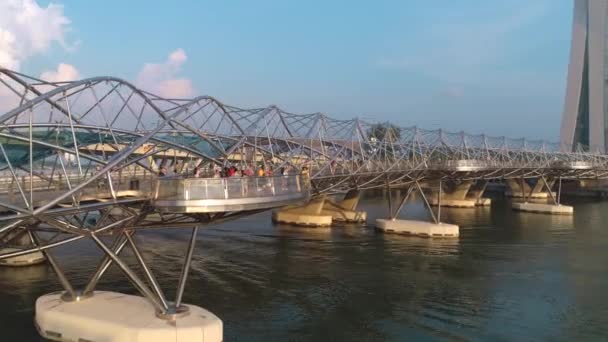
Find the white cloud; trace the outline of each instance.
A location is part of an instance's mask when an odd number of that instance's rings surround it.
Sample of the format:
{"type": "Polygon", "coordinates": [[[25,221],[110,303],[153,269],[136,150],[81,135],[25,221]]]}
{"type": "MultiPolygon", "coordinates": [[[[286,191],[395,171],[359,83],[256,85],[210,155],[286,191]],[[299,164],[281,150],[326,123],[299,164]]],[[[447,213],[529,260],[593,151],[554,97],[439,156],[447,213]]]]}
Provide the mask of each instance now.
{"type": "Polygon", "coordinates": [[[146,63],[138,75],[136,84],[141,88],[163,97],[170,98],[188,98],[193,96],[195,92],[192,81],[186,78],[181,78],[177,77],[183,64],[187,61],[187,56],[184,50],[180,48],[170,53],[166,61],[162,63],[146,63]]]}
{"type": "Polygon", "coordinates": [[[80,73],[75,67],[69,64],[61,63],[57,66],[57,70],[48,70],[41,73],[40,79],[50,82],[61,82],[72,81],[77,80],[81,78],[80,73]]]}
{"type": "Polygon", "coordinates": [[[47,52],[54,42],[65,48],[69,48],[66,37],[70,29],[70,21],[64,14],[62,5],[51,3],[46,7],[41,7],[33,0],[1,0],[0,5],[0,66],[15,70],[19,70],[22,61],[29,57],[47,52]]]}
{"type": "Polygon", "coordinates": [[[160,95],[167,98],[185,98],[192,97],[194,94],[193,86],[191,81],[187,79],[170,79],[159,83],[157,86],[157,90],[160,95]]]}
{"type": "MultiPolygon", "coordinates": [[[[45,7],[41,7],[35,0],[0,0],[0,66],[17,71],[19,71],[22,63],[30,57],[47,53],[53,44],[57,44],[65,49],[71,48],[67,42],[67,35],[70,30],[70,20],[64,15],[63,6],[51,2],[45,7]]],[[[52,81],[69,80],[79,78],[79,73],[73,66],[66,64],[59,64],[57,70],[44,72],[42,76],[52,81]]],[[[0,113],[9,110],[18,104],[20,97],[3,84],[0,84],[0,113]]],[[[9,79],[4,78],[4,82],[12,83],[9,79]]],[[[14,88],[19,89],[16,84],[11,84],[14,88]]]]}
{"type": "Polygon", "coordinates": [[[184,50],[180,48],[174,51],[169,55],[168,62],[174,64],[178,66],[185,62],[187,60],[187,56],[184,50]]]}

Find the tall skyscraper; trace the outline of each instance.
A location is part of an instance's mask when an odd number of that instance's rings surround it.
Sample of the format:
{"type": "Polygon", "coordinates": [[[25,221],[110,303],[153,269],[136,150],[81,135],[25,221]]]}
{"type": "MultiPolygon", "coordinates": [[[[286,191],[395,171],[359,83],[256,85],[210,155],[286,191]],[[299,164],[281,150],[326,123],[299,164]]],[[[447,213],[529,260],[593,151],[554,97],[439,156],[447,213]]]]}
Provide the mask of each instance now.
{"type": "Polygon", "coordinates": [[[569,149],[576,149],[580,147],[593,151],[607,152],[608,140],[608,89],[607,85],[608,65],[607,41],[608,35],[607,25],[608,7],[608,0],[575,0],[574,7],[570,61],[568,72],[564,111],[561,128],[561,141],[569,149]]]}

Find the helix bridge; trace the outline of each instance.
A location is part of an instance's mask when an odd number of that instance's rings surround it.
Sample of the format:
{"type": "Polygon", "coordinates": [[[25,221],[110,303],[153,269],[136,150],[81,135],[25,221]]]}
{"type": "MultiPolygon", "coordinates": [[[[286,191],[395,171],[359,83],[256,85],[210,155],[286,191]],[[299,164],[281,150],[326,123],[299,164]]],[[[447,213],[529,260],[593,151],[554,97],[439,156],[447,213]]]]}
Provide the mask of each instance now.
{"type": "Polygon", "coordinates": [[[558,205],[562,181],[600,180],[608,178],[608,156],[589,152],[584,147],[537,141],[404,127],[389,123],[372,123],[357,119],[339,120],[322,113],[294,114],[275,106],[247,109],[228,105],[210,96],[181,99],[161,98],[116,77],[95,77],[69,82],[49,82],[0,67],[0,244],[0,264],[32,263],[46,260],[57,275],[65,291],[40,297],[36,305],[36,324],[42,336],[56,340],[68,339],[70,328],[77,324],[90,330],[95,318],[67,323],[52,309],[61,303],[68,305],[98,305],[97,312],[118,310],[103,299],[113,292],[96,291],[97,284],[111,264],[117,266],[143,297],[126,296],[122,302],[138,308],[149,305],[152,319],[175,321],[193,319],[190,328],[205,334],[211,340],[221,340],[223,326],[218,318],[201,308],[183,304],[182,300],[198,229],[206,225],[239,218],[266,210],[280,208],[296,212],[312,207],[329,196],[346,194],[345,201],[368,189],[405,189],[405,195],[395,205],[389,200],[390,215],[393,220],[411,193],[419,191],[436,224],[442,223],[439,214],[431,208],[449,202],[449,194],[463,193],[464,199],[475,191],[477,201],[489,182],[503,181],[524,198],[542,190],[558,205]],[[174,299],[168,299],[138,248],[137,231],[162,228],[191,229],[191,238],[184,248],[183,268],[174,299]],[[83,239],[92,240],[104,254],[97,265],[92,265],[89,281],[81,287],[75,287],[53,254],[53,248],[83,239]],[[229,166],[264,170],[266,175],[216,178],[217,171],[229,166]],[[120,256],[127,245],[136,257],[142,276],[120,256]],[[205,318],[194,319],[193,312],[201,312],[205,318]],[[170,171],[168,175],[158,176],[162,168],[170,171]],[[201,177],[193,177],[196,168],[201,177]],[[557,183],[557,194],[551,191],[557,183]]]}

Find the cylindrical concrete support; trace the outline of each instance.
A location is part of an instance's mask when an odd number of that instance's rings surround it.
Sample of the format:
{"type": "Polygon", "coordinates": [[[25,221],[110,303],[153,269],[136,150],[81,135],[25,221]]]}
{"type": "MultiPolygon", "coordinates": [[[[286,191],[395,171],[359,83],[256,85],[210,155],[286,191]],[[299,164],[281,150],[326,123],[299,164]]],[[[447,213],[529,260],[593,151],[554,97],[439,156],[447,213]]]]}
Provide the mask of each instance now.
{"type": "Polygon", "coordinates": [[[335,222],[344,223],[357,223],[366,222],[367,216],[366,212],[356,210],[360,197],[360,192],[356,190],[350,190],[345,196],[343,200],[339,202],[335,202],[329,199],[324,196],[314,199],[304,206],[289,207],[275,211],[272,216],[274,222],[283,223],[301,226],[311,226],[315,227],[328,226],[335,222]]]}
{"type": "Polygon", "coordinates": [[[173,323],[158,317],[154,307],[143,297],[103,291],[99,291],[93,296],[84,301],[76,302],[67,302],[60,300],[61,293],[51,293],[38,298],[36,302],[35,321],[39,331],[43,337],[50,340],[71,341],[105,341],[126,342],[139,341],[143,342],[168,341],[200,341],[219,342],[223,340],[223,322],[211,312],[194,305],[186,305],[189,309],[188,313],[174,318],[173,323]]]}

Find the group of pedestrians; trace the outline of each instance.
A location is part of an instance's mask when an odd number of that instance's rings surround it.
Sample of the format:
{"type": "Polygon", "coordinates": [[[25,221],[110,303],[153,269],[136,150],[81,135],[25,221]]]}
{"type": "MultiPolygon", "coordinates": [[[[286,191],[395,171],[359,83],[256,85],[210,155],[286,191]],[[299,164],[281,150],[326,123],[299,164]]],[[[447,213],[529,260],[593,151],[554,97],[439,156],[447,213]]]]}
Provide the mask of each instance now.
{"type": "MultiPolygon", "coordinates": [[[[211,178],[249,177],[270,177],[275,176],[273,169],[269,167],[260,166],[256,168],[252,165],[249,165],[240,169],[233,165],[234,166],[226,166],[222,169],[218,168],[214,168],[211,178]]],[[[202,169],[196,166],[191,173],[191,177],[198,178],[206,178],[209,176],[204,175],[202,169]]],[[[290,173],[290,169],[286,167],[280,167],[278,171],[278,175],[286,176],[290,173]]],[[[166,167],[161,167],[158,174],[160,177],[171,176],[167,171],[166,167]]],[[[174,175],[179,175],[178,171],[174,169],[174,175]]],[[[307,170],[306,166],[301,170],[303,171],[307,170]]]]}
{"type": "Polygon", "coordinates": [[[253,165],[250,165],[239,169],[235,166],[225,167],[221,170],[217,169],[214,172],[214,178],[219,178],[242,177],[248,177],[259,176],[257,177],[272,176],[273,174],[272,169],[261,166],[256,169],[253,165]]]}
{"type": "Polygon", "coordinates": [[[190,172],[185,172],[181,173],[174,167],[172,173],[167,172],[167,167],[160,167],[158,173],[159,177],[175,177],[179,179],[186,178],[213,178],[218,179],[236,178],[235,182],[231,181],[211,182],[210,184],[216,186],[220,184],[227,186],[229,191],[237,191],[241,192],[240,196],[248,196],[252,191],[264,195],[274,195],[277,193],[285,193],[291,191],[300,191],[301,186],[307,186],[309,179],[309,170],[307,166],[303,166],[299,172],[291,167],[280,167],[273,169],[262,165],[256,168],[253,164],[244,166],[240,169],[235,166],[226,166],[222,168],[216,167],[211,170],[196,167],[190,172]],[[294,177],[287,177],[293,174],[295,176],[300,174],[302,178],[294,177]],[[233,187],[238,184],[241,186],[233,187]]]}

